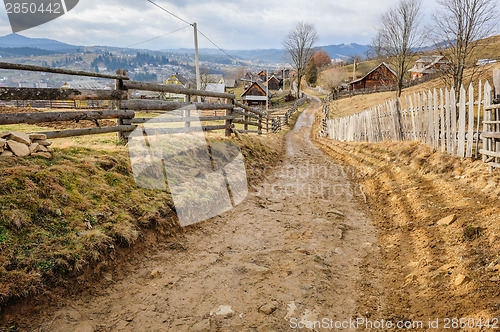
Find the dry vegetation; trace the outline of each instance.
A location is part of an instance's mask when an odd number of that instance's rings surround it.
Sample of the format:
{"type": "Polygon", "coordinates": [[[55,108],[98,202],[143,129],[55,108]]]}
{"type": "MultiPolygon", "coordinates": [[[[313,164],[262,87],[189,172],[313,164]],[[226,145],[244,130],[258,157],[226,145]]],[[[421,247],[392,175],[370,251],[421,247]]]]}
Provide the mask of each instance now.
{"type": "MultiPolygon", "coordinates": [[[[170,194],[166,192],[142,189],[136,186],[132,173],[127,148],[117,142],[116,133],[54,140],[55,151],[51,160],[34,157],[20,158],[14,157],[0,159],[0,307],[9,300],[48,290],[55,284],[66,283],[72,279],[67,277],[82,275],[85,269],[94,266],[99,262],[106,262],[116,256],[118,247],[128,247],[145,240],[145,235],[152,231],[158,236],[168,236],[180,231],[170,194]]],[[[238,139],[227,139],[218,133],[208,134],[209,141],[230,141],[240,146],[249,170],[256,171],[277,161],[282,149],[282,133],[263,136],[245,136],[238,139]]],[[[47,128],[17,124],[16,126],[3,126],[1,130],[39,131],[47,128]]]]}
{"type": "MultiPolygon", "coordinates": [[[[342,99],[332,102],[332,106],[333,112],[332,117],[340,117],[360,112],[368,108],[378,105],[395,96],[395,92],[382,92],[366,95],[360,95],[342,99]]],[[[486,39],[482,41],[482,45],[479,46],[475,58],[479,59],[486,58],[497,58],[500,53],[500,34],[486,39]]],[[[492,84],[492,73],[494,68],[500,68],[500,62],[487,65],[466,70],[464,77],[469,77],[474,70],[474,76],[472,82],[476,88],[480,79],[483,83],[487,80],[492,84]]],[[[425,91],[431,89],[445,87],[445,80],[438,78],[432,80],[403,90],[402,100],[405,94],[409,95],[419,91],[425,91]]],[[[376,66],[383,60],[371,60],[360,63],[357,67],[356,76],[359,77],[363,76],[376,66]]],[[[350,80],[352,77],[353,64],[342,67],[342,71],[345,75],[345,79],[350,80]]],[[[338,68],[331,68],[321,73],[319,83],[323,84],[332,71],[338,71],[338,68]]]]}

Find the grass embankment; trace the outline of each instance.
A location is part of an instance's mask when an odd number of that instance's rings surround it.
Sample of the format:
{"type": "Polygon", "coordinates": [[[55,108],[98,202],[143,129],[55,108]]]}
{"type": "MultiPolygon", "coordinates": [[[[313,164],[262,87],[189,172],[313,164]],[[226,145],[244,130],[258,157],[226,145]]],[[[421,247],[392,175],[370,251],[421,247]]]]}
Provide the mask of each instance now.
{"type": "MultiPolygon", "coordinates": [[[[144,235],[149,231],[166,236],[178,232],[179,228],[170,194],[162,191],[141,189],[135,184],[126,147],[115,144],[117,136],[109,135],[54,140],[54,156],[50,160],[34,157],[0,159],[0,306],[6,304],[9,300],[37,293],[72,277],[80,275],[86,267],[111,259],[119,247],[129,247],[138,242],[148,241],[144,235]]],[[[255,171],[278,161],[282,147],[282,133],[263,136],[244,136],[240,139],[227,139],[217,134],[209,134],[209,141],[230,141],[240,146],[249,170],[255,171]]],[[[248,178],[256,178],[249,174],[248,178]]]]}
{"type": "MultiPolygon", "coordinates": [[[[391,98],[395,98],[396,94],[394,91],[384,92],[361,95],[339,99],[331,102],[331,117],[334,118],[346,116],[360,112],[383,103],[391,98]]],[[[444,88],[445,84],[442,79],[437,78],[427,82],[404,89],[402,93],[402,99],[403,107],[406,107],[405,102],[405,96],[412,96],[418,92],[426,92],[430,90],[444,88]]],[[[493,63],[495,64],[486,65],[482,71],[481,74],[476,77],[473,83],[475,96],[477,98],[479,82],[481,80],[484,88],[485,81],[489,81],[492,85],[492,74],[494,68],[500,68],[500,63],[493,63]]]]}

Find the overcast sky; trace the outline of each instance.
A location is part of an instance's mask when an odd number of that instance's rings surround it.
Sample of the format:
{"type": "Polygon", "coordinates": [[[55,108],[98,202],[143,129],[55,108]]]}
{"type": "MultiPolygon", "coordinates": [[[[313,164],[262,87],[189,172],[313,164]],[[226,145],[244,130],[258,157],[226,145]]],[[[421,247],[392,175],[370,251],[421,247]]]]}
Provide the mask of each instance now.
{"type": "MultiPolygon", "coordinates": [[[[316,24],[319,37],[318,45],[349,43],[369,44],[374,34],[374,28],[383,12],[395,4],[397,0],[258,0],[251,1],[231,0],[152,0],[189,22],[197,22],[200,30],[221,47],[225,49],[252,49],[281,48],[283,38],[291,27],[301,21],[316,24]]],[[[53,21],[19,33],[28,37],[49,38],[76,45],[100,45],[126,47],[170,32],[187,25],[144,0],[80,0],[79,4],[71,11],[53,21]]],[[[191,27],[172,34],[135,47],[139,48],[160,49],[193,47],[193,35],[191,27]]],[[[4,6],[0,6],[0,36],[12,33],[4,6]]],[[[423,0],[424,13],[428,17],[436,6],[434,0],[423,0]]],[[[207,40],[200,36],[200,47],[213,48],[207,40]]]]}

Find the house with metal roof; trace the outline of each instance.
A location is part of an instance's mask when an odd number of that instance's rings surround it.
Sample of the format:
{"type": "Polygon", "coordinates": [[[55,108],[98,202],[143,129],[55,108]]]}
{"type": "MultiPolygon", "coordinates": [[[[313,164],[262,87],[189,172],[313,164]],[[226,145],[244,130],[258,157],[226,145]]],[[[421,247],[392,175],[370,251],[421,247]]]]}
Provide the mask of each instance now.
{"type": "Polygon", "coordinates": [[[351,90],[370,89],[376,89],[377,87],[384,86],[393,85],[397,84],[397,76],[396,72],[392,69],[384,62],[382,62],[363,77],[355,80],[349,83],[349,87],[351,90]]]}
{"type": "Polygon", "coordinates": [[[415,66],[408,71],[411,73],[411,79],[413,80],[422,78],[429,75],[434,75],[447,68],[450,64],[449,60],[445,56],[441,55],[431,55],[427,56],[423,56],[418,60],[416,62],[415,66]]]}
{"type": "Polygon", "coordinates": [[[271,96],[270,92],[268,97],[267,92],[267,88],[259,82],[254,82],[247,88],[245,92],[241,95],[243,103],[250,106],[265,106],[267,101],[271,96]]]}

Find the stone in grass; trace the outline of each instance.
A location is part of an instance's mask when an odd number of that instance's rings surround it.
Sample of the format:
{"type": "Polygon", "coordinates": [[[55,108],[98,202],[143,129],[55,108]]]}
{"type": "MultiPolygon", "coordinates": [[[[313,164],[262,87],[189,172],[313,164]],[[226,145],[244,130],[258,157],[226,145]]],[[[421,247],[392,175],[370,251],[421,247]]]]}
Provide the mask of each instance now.
{"type": "Polygon", "coordinates": [[[267,315],[269,315],[273,313],[277,308],[276,305],[275,305],[271,303],[269,303],[262,305],[259,309],[259,311],[267,315]]]}
{"type": "Polygon", "coordinates": [[[196,332],[209,332],[211,329],[210,319],[205,319],[197,323],[192,326],[191,331],[196,332]]]}
{"type": "Polygon", "coordinates": [[[2,131],[4,132],[0,132],[0,138],[4,138],[10,135],[10,131],[2,131]]]}
{"type": "Polygon", "coordinates": [[[39,151],[40,145],[37,143],[33,143],[29,146],[30,152],[31,154],[35,153],[39,151]]]}
{"type": "Polygon", "coordinates": [[[33,143],[37,143],[43,146],[49,146],[53,143],[52,142],[44,140],[35,139],[34,138],[33,143]]]}
{"type": "Polygon", "coordinates": [[[453,214],[442,219],[437,222],[437,225],[442,226],[447,226],[453,223],[456,219],[456,215],[454,214],[453,214]]]}
{"type": "Polygon", "coordinates": [[[17,142],[19,141],[9,140],[7,143],[7,144],[10,149],[16,156],[23,157],[27,156],[30,154],[30,150],[28,146],[25,144],[17,142]]]}
{"type": "Polygon", "coordinates": [[[2,149],[6,144],[7,142],[8,141],[2,138],[0,138],[0,149],[2,149]]]}
{"type": "Polygon", "coordinates": [[[33,140],[46,140],[47,138],[48,137],[44,134],[31,133],[33,134],[29,134],[30,139],[33,140]]]}
{"type": "Polygon", "coordinates": [[[1,158],[10,157],[14,156],[14,155],[11,151],[7,150],[5,151],[3,151],[0,155],[1,158]]]}
{"type": "Polygon", "coordinates": [[[455,282],[454,282],[456,286],[460,286],[464,284],[470,280],[470,278],[464,275],[460,274],[459,274],[455,280],[455,282]]]}
{"type": "Polygon", "coordinates": [[[47,159],[51,159],[52,155],[48,152],[36,152],[38,153],[34,153],[33,156],[46,158],[47,159]]]}
{"type": "Polygon", "coordinates": [[[28,134],[17,132],[13,132],[11,131],[9,136],[9,140],[15,141],[26,145],[30,145],[31,144],[31,140],[28,134]]]}

